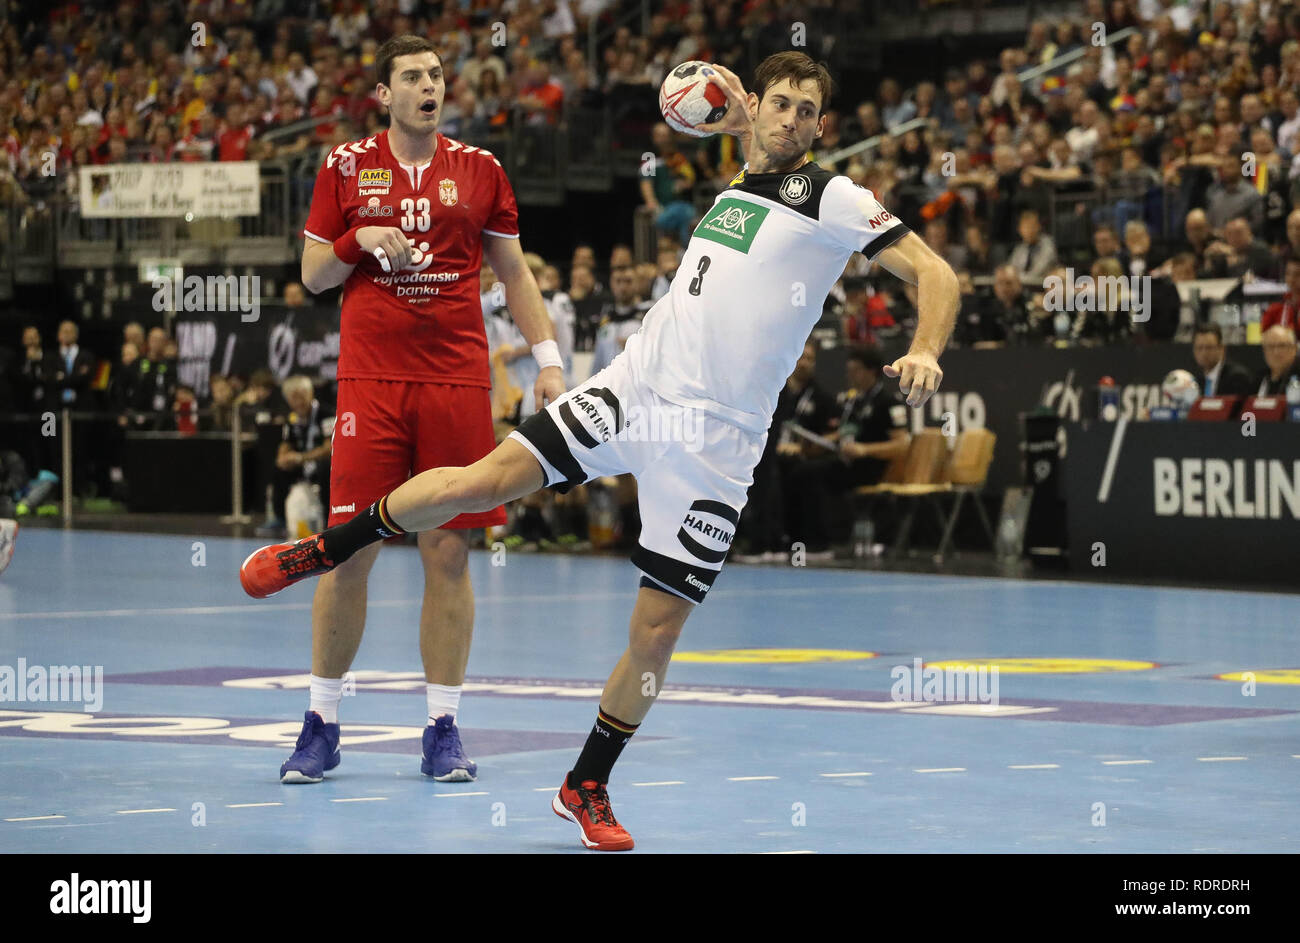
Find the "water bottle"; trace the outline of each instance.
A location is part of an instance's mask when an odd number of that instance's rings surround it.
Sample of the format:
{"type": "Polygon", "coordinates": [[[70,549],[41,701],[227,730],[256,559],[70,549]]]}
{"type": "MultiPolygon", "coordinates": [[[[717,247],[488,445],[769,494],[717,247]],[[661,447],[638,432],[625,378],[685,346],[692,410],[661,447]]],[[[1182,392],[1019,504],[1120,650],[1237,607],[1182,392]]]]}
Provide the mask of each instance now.
{"type": "Polygon", "coordinates": [[[1292,407],[1300,405],[1300,376],[1293,375],[1290,380],[1286,388],[1285,395],[1287,404],[1292,407]]]}
{"type": "Polygon", "coordinates": [[[874,523],[870,518],[855,520],[853,527],[853,558],[864,558],[872,555],[872,547],[874,543],[874,523]]]}

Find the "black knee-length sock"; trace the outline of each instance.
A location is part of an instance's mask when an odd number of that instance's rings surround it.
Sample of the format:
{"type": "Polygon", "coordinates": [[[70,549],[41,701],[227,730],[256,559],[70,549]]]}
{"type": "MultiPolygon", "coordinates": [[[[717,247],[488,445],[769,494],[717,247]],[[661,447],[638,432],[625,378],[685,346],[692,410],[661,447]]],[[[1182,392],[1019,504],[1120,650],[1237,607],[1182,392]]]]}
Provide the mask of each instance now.
{"type": "Polygon", "coordinates": [[[406,533],[396,525],[388,514],[386,508],[387,494],[346,522],[327,529],[322,535],[326,557],[337,566],[363,547],[380,540],[406,533]]]}
{"type": "Polygon", "coordinates": [[[639,725],[626,723],[600,709],[594,726],[574,768],[568,775],[569,788],[575,788],[584,781],[592,780],[601,784],[607,784],[614,764],[639,725]]]}

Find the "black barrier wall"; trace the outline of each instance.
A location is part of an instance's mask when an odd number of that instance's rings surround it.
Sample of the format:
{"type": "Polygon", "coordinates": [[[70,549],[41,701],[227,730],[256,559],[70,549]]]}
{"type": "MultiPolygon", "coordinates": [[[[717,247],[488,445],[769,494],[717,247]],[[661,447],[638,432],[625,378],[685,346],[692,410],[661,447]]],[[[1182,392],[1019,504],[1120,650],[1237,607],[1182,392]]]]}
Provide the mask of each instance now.
{"type": "Polygon", "coordinates": [[[1300,581],[1300,423],[1216,423],[1184,422],[1106,423],[1093,421],[1065,425],[1067,452],[1064,462],[1071,570],[1084,575],[1102,570],[1122,576],[1248,582],[1298,589],[1300,581]]]}
{"type": "MultiPolygon", "coordinates": [[[[914,431],[925,425],[940,426],[949,412],[955,417],[955,432],[968,427],[987,427],[997,434],[997,442],[987,488],[996,492],[1021,481],[1018,415],[1044,404],[1068,422],[1097,417],[1097,384],[1103,376],[1113,377],[1120,389],[1121,415],[1132,419],[1141,409],[1160,405],[1160,384],[1172,369],[1196,370],[1189,344],[1087,348],[1015,347],[987,350],[953,349],[944,353],[939,362],[945,373],[941,391],[920,410],[911,410],[914,431]]],[[[820,351],[816,376],[825,389],[835,392],[844,389],[844,348],[820,351]]],[[[1230,346],[1227,356],[1254,372],[1264,369],[1261,350],[1257,345],[1230,346]]],[[[884,349],[887,358],[902,352],[884,349]]]]}

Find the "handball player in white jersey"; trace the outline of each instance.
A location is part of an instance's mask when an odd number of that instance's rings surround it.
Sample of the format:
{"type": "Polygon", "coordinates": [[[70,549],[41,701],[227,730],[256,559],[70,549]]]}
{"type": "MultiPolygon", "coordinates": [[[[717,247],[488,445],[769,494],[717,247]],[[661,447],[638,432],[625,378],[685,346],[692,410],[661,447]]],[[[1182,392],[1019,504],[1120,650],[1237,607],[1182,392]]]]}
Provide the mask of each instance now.
{"type": "Polygon", "coordinates": [[[800,52],[782,52],[764,59],[747,94],[735,74],[719,66],[710,80],[724,88],[730,104],[722,120],[703,129],[737,135],[748,163],[719,195],[692,235],[669,292],[658,301],[612,363],[526,421],[486,457],[466,467],[435,468],[417,475],[347,522],[294,544],[265,547],[243,564],[244,585],[256,596],[270,595],[301,578],[326,572],[368,544],[398,533],[431,529],[460,514],[497,506],[545,486],[563,491],[592,478],[631,472],[638,480],[642,530],[631,560],[643,575],[631,618],[630,642],[604,688],[595,725],[582,752],[552,801],[555,813],[578,824],[585,847],[603,850],[628,850],[634,841],[613,815],[606,788],[614,762],[655,701],[642,680],[649,674],[661,690],[678,637],[693,607],[703,602],[726,558],[768,430],[779,391],[796,363],[829,291],[852,253],[859,251],[917,289],[919,320],[909,351],[884,369],[916,408],[936,391],[943,375],[936,360],[948,341],[960,300],[957,280],[950,267],[875,199],[871,192],[808,161],[808,151],[823,129],[832,81],[824,67],[800,52]]]}

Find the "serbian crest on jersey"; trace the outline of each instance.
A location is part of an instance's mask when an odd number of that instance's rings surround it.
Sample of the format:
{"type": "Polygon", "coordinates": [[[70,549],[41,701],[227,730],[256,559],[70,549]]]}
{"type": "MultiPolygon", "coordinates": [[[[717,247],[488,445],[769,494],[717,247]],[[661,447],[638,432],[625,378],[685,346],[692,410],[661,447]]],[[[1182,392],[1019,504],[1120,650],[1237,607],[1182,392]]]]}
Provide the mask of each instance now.
{"type": "Polygon", "coordinates": [[[445,205],[449,207],[456,205],[458,201],[458,190],[456,181],[450,178],[444,178],[439,183],[439,193],[440,201],[445,205]]]}

